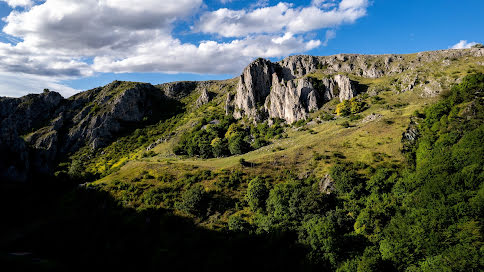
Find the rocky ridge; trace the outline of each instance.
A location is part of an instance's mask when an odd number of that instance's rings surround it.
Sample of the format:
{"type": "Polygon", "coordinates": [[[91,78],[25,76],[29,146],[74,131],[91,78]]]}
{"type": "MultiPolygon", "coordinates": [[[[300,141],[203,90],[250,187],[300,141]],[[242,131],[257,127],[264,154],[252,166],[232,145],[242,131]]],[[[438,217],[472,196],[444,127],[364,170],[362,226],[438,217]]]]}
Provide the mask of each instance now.
{"type": "Polygon", "coordinates": [[[159,120],[165,115],[171,115],[176,109],[177,101],[168,97],[173,90],[154,87],[150,84],[115,81],[101,88],[96,88],[76,95],[68,99],[64,99],[59,93],[47,91],[38,95],[30,95],[20,98],[0,98],[0,150],[9,155],[6,160],[0,161],[0,178],[7,180],[26,180],[29,174],[47,174],[52,173],[52,167],[58,159],[85,146],[95,149],[106,146],[122,133],[153,120],[159,120]]]}
{"type": "MultiPolygon", "coordinates": [[[[262,59],[257,59],[244,69],[239,81],[235,94],[228,94],[226,101],[226,112],[239,119],[245,116],[256,121],[261,121],[271,118],[280,118],[290,123],[306,118],[311,111],[318,110],[323,104],[336,97],[341,101],[351,99],[361,91],[361,87],[349,75],[365,78],[375,79],[386,76],[395,76],[407,71],[407,75],[395,84],[397,91],[410,91],[426,80],[419,77],[417,70],[424,65],[433,62],[450,62],[457,59],[467,57],[484,57],[484,50],[476,48],[465,50],[445,50],[425,52],[409,55],[372,55],[340,54],[332,56],[319,57],[302,55],[288,57],[279,62],[275,63],[262,59]],[[324,75],[321,79],[313,76],[316,71],[324,75]]],[[[456,82],[451,79],[445,82],[430,80],[423,88],[425,96],[437,96],[445,86],[456,82]]]]}
{"type": "MultiPolygon", "coordinates": [[[[263,121],[273,118],[280,118],[290,123],[307,118],[310,112],[318,110],[331,99],[348,100],[366,90],[354,77],[376,79],[387,76],[394,76],[399,80],[391,83],[395,91],[400,92],[421,88],[423,95],[438,95],[445,86],[458,82],[461,78],[425,78],[420,71],[430,64],[445,66],[457,61],[475,57],[484,57],[484,49],[473,48],[466,50],[445,50],[406,55],[383,55],[377,56],[346,54],[325,57],[303,56],[292,56],[276,63],[262,59],[257,59],[245,68],[234,90],[233,85],[214,81],[198,82],[177,82],[155,85],[140,83],[115,81],[105,86],[86,91],[66,99],[57,93],[48,91],[37,95],[29,95],[19,98],[0,98],[0,151],[3,155],[0,159],[0,180],[26,180],[34,174],[51,174],[56,163],[82,148],[98,149],[108,145],[121,135],[128,134],[136,128],[171,117],[190,106],[195,109],[213,100],[220,101],[225,96],[225,112],[237,118],[247,117],[256,121],[263,121]],[[183,100],[193,94],[197,95],[199,99],[183,100]]],[[[379,90],[367,89],[371,96],[379,90]]]]}

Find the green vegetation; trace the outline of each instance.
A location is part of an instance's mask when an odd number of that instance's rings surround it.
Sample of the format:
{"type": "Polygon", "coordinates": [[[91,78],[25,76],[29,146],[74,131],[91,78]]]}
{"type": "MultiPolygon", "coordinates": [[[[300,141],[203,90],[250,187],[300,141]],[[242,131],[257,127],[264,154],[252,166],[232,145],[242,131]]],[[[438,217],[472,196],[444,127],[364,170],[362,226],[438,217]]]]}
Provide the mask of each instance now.
{"type": "MultiPolygon", "coordinates": [[[[413,152],[415,160],[404,163],[393,163],[385,153],[374,152],[375,161],[372,165],[347,159],[342,155],[329,156],[313,153],[313,163],[318,164],[328,160],[334,162],[328,171],[334,183],[334,189],[326,191],[321,190],[322,183],[312,175],[301,178],[288,168],[272,176],[236,171],[196,171],[167,182],[157,183],[145,178],[126,187],[116,194],[128,204],[142,210],[147,205],[163,207],[189,216],[211,229],[221,229],[245,235],[268,235],[273,242],[281,241],[286,249],[302,246],[301,254],[295,262],[305,263],[323,270],[344,271],[444,271],[448,269],[459,271],[478,271],[480,266],[482,241],[481,228],[482,194],[484,155],[484,105],[482,97],[484,86],[484,75],[479,74],[466,77],[463,82],[450,90],[441,101],[427,108],[424,114],[414,114],[412,118],[418,118],[420,137],[407,152],[413,152]]],[[[236,122],[222,121],[224,129],[214,129],[220,139],[230,139],[242,131],[236,122]]],[[[110,184],[98,183],[99,189],[113,192],[110,184]]],[[[396,124],[382,122],[388,127],[396,124]]],[[[201,129],[201,125],[191,133],[201,129]]]]}
{"type": "Polygon", "coordinates": [[[359,113],[366,109],[366,105],[365,102],[361,101],[362,100],[355,97],[349,100],[345,100],[336,106],[336,114],[339,116],[346,116],[359,113]]]}
{"type": "Polygon", "coordinates": [[[209,158],[243,154],[253,150],[258,149],[270,143],[270,139],[276,139],[281,137],[284,131],[281,119],[276,121],[270,126],[266,123],[243,125],[241,121],[237,121],[233,117],[225,115],[211,115],[204,118],[189,132],[183,134],[178,144],[174,149],[175,154],[180,155],[186,155],[192,157],[197,156],[205,159],[209,158]]]}
{"type": "MultiPolygon", "coordinates": [[[[6,216],[16,222],[29,222],[28,227],[14,226],[4,232],[0,250],[30,250],[56,265],[57,259],[71,263],[87,260],[100,267],[115,270],[149,268],[206,270],[231,269],[230,265],[240,265],[237,269],[312,271],[481,271],[483,263],[482,215],[484,199],[484,98],[484,74],[470,74],[439,98],[426,97],[420,90],[402,92],[398,77],[386,77],[374,79],[352,78],[373,92],[339,103],[335,100],[325,104],[321,110],[310,113],[309,118],[285,127],[280,120],[256,124],[246,119],[237,120],[226,115],[222,108],[224,97],[216,95],[213,101],[196,108],[191,107],[197,95],[188,95],[173,116],[132,128],[105,148],[94,151],[87,147],[70,156],[70,161],[59,165],[57,179],[76,183],[75,190],[63,182],[58,196],[48,185],[36,185],[32,191],[11,195],[2,190],[0,200],[6,216]],[[415,132],[414,139],[401,138],[408,128],[415,132]],[[55,211],[55,217],[45,211],[55,211]]],[[[460,78],[470,70],[458,71],[463,64],[456,60],[447,70],[421,69],[420,75],[432,74],[441,79],[453,73],[460,78]]],[[[93,106],[90,114],[98,114],[100,109],[93,106]]]]}

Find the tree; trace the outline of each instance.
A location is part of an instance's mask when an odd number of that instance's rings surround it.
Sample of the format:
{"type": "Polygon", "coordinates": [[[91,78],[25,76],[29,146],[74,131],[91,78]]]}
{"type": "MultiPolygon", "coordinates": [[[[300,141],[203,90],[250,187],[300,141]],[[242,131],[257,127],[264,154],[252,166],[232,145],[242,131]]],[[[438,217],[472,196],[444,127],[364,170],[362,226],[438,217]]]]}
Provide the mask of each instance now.
{"type": "Polygon", "coordinates": [[[246,195],[246,199],[249,205],[249,206],[253,211],[264,210],[265,206],[265,202],[269,193],[268,189],[265,182],[261,178],[257,177],[255,178],[249,182],[247,191],[246,195]]]}
{"type": "Polygon", "coordinates": [[[216,157],[221,157],[227,153],[227,148],[228,150],[227,144],[224,140],[218,137],[217,137],[213,139],[210,145],[211,145],[213,154],[216,157]]]}
{"type": "Polygon", "coordinates": [[[84,167],[83,163],[81,159],[76,159],[74,160],[73,160],[69,168],[68,173],[69,176],[72,180],[81,181],[85,174],[84,171],[84,167]]]}
{"type": "Polygon", "coordinates": [[[245,220],[244,220],[240,214],[234,214],[230,216],[228,220],[228,224],[229,230],[234,231],[241,232],[245,231],[249,228],[250,224],[245,220]]]}
{"type": "Polygon", "coordinates": [[[336,114],[339,116],[346,116],[351,114],[351,102],[348,100],[344,100],[344,101],[338,104],[336,108],[336,114]]]}
{"type": "Polygon", "coordinates": [[[206,207],[207,195],[203,186],[199,184],[195,184],[182,194],[181,201],[176,204],[178,209],[195,215],[201,215],[203,211],[204,211],[206,207]]]}
{"type": "Polygon", "coordinates": [[[229,138],[228,143],[228,148],[230,152],[232,155],[236,155],[245,153],[246,148],[246,144],[241,133],[236,133],[233,137],[229,138]]]}

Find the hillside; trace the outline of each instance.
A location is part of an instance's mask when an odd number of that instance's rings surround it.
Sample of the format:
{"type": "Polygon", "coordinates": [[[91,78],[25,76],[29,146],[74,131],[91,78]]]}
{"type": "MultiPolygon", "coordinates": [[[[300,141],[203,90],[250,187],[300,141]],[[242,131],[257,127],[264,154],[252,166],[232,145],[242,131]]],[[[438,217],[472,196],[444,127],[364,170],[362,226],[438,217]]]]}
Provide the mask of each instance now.
{"type": "Polygon", "coordinates": [[[255,60],[236,78],[222,81],[178,82],[156,85],[118,81],[66,98],[48,90],[41,94],[15,98],[0,98],[0,171],[4,207],[17,206],[4,212],[13,224],[5,227],[0,260],[40,268],[60,270],[75,261],[75,257],[62,252],[64,247],[102,267],[125,267],[126,261],[118,262],[116,256],[133,259],[130,266],[155,270],[162,266],[219,270],[242,262],[241,268],[292,269],[342,271],[477,271],[482,268],[482,248],[483,128],[484,48],[445,50],[405,55],[365,55],[343,54],[325,57],[292,56],[276,63],[262,59],[255,60]],[[18,260],[5,254],[12,251],[29,251],[46,262],[31,264],[28,258],[18,260]],[[16,209],[30,218],[20,220],[16,209]]]}

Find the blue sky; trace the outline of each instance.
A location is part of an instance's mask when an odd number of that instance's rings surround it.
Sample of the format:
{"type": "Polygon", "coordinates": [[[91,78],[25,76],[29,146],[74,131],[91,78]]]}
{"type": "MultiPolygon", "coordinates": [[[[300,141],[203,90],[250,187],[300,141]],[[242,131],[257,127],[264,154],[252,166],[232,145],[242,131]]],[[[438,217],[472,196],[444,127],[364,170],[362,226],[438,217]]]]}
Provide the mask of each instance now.
{"type": "Polygon", "coordinates": [[[148,82],[155,84],[183,80],[225,79],[237,76],[252,59],[262,57],[278,60],[293,54],[329,55],[343,53],[377,54],[392,53],[410,53],[422,51],[466,47],[476,42],[483,43],[484,23],[482,15],[484,0],[462,0],[457,2],[449,0],[306,0],[302,1],[186,0],[145,0],[141,2],[125,0],[49,0],[45,1],[27,0],[0,0],[0,15],[3,19],[0,23],[0,96],[20,96],[47,88],[61,92],[64,96],[106,84],[114,80],[124,80],[148,82]]]}

